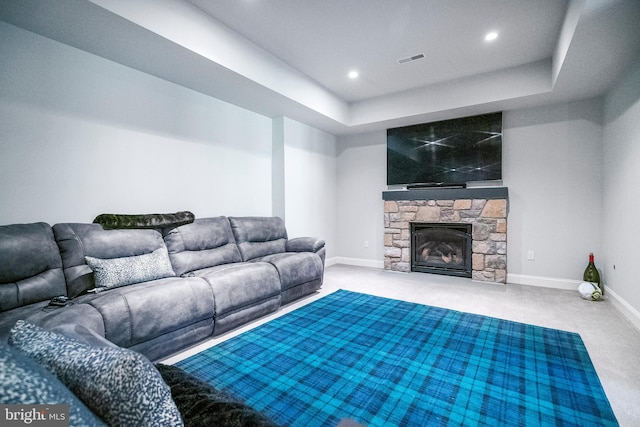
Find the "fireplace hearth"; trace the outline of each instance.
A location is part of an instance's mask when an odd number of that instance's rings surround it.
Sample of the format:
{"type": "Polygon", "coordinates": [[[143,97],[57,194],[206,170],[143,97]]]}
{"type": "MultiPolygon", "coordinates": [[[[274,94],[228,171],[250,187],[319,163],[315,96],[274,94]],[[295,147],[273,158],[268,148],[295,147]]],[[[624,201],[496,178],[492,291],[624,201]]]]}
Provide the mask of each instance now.
{"type": "Polygon", "coordinates": [[[472,278],[472,224],[426,223],[411,223],[411,271],[422,272],[472,278]]]}

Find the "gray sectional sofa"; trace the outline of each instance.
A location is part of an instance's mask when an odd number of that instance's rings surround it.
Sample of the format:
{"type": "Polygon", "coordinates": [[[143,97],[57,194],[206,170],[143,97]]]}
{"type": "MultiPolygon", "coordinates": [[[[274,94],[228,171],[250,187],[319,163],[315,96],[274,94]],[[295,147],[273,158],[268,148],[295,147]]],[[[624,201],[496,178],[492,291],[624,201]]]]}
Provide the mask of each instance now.
{"type": "Polygon", "coordinates": [[[321,288],[324,272],[325,244],[323,240],[309,237],[289,239],[283,221],[276,217],[217,217],[192,219],[178,222],[145,223],[141,227],[108,229],[97,223],[60,223],[51,227],[44,223],[0,225],[0,339],[5,341],[12,326],[21,318],[49,330],[60,331],[73,336],[75,330],[89,331],[95,337],[141,353],[151,360],[159,360],[209,337],[219,335],[260,317],[278,310],[280,306],[312,293],[321,288]],[[50,299],[63,295],[71,299],[62,306],[49,306],[50,299]]]}

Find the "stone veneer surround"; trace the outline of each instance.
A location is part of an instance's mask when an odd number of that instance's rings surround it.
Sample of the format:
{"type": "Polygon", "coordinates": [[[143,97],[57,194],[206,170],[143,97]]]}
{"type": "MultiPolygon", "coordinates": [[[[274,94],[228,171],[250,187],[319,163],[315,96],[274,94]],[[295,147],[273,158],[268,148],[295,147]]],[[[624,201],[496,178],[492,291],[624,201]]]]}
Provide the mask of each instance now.
{"type": "Polygon", "coordinates": [[[410,226],[411,222],[430,223],[472,223],[472,280],[506,283],[507,269],[507,199],[457,199],[397,200],[384,200],[384,268],[389,270],[407,272],[411,271],[411,236],[410,226]]]}

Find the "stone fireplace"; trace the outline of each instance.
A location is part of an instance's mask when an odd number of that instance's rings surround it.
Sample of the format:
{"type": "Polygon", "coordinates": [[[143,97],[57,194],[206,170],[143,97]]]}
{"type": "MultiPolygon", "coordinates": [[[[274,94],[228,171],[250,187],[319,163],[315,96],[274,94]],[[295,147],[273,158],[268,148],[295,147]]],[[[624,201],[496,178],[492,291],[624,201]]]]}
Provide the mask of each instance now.
{"type": "MultiPolygon", "coordinates": [[[[453,275],[469,277],[475,280],[506,283],[507,270],[507,214],[508,202],[507,189],[503,187],[490,187],[486,188],[454,189],[432,189],[389,191],[383,193],[384,205],[384,269],[403,272],[416,271],[427,271],[415,262],[418,255],[412,252],[412,229],[421,224],[437,224],[454,226],[458,224],[471,226],[470,253],[470,275],[466,269],[461,273],[457,270],[453,275]]],[[[446,271],[458,260],[447,261],[451,257],[461,257],[463,249],[440,249],[441,255],[437,254],[426,246],[433,245],[423,238],[418,244],[424,247],[415,249],[438,265],[437,256],[441,257],[443,266],[440,271],[429,271],[441,274],[450,274],[446,271]]],[[[445,243],[455,241],[450,238],[444,238],[445,243]]]]}

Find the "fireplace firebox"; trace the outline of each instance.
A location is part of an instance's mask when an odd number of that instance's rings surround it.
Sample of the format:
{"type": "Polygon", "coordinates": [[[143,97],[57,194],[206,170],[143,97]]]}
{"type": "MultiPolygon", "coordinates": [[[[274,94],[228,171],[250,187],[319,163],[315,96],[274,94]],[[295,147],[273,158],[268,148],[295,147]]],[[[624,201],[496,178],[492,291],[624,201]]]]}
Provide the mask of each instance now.
{"type": "Polygon", "coordinates": [[[456,223],[411,223],[411,271],[431,273],[463,277],[472,277],[472,224],[456,223]]]}

